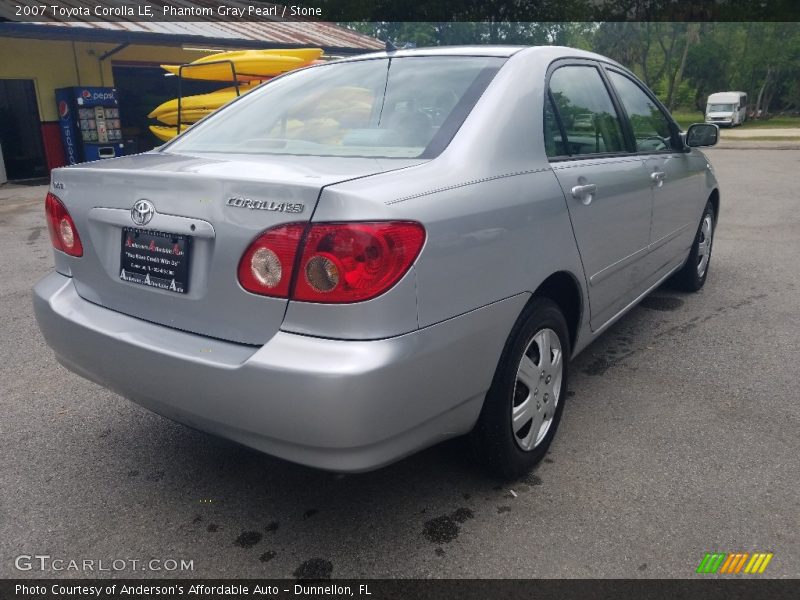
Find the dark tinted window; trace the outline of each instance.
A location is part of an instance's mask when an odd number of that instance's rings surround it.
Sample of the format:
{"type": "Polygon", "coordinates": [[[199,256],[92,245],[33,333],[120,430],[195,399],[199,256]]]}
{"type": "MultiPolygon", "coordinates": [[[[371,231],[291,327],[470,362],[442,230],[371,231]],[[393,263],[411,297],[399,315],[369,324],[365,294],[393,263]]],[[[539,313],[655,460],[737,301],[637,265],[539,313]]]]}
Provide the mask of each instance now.
{"type": "Polygon", "coordinates": [[[624,152],[626,150],[620,121],[604,83],[598,70],[591,66],[566,66],[557,69],[552,75],[550,81],[550,89],[567,136],[567,148],[570,155],[577,155],[624,152]]]}
{"type": "Polygon", "coordinates": [[[628,115],[633,131],[638,152],[669,151],[674,149],[668,120],[661,110],[649,96],[630,78],[614,71],[610,71],[609,76],[623,106],[628,115]]]}

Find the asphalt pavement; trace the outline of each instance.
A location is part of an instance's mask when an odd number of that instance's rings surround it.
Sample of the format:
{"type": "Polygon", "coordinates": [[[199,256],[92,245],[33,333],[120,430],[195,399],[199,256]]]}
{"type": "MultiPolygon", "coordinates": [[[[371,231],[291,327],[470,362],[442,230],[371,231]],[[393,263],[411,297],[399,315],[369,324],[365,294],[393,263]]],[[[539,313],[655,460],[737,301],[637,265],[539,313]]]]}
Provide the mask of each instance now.
{"type": "Polygon", "coordinates": [[[193,571],[142,571],[140,567],[100,573],[104,576],[285,577],[692,577],[705,552],[774,552],[764,577],[800,577],[800,394],[797,375],[800,364],[800,214],[796,178],[800,165],[800,150],[710,150],[722,190],[722,209],[708,281],[701,293],[691,295],[664,288],[656,291],[575,360],[563,421],[548,457],[526,480],[502,485],[485,477],[469,460],[458,441],[441,445],[376,472],[343,477],[293,465],[186,428],[150,413],[59,366],[37,330],[31,307],[31,286],[53,266],[43,212],[44,188],[0,188],[0,509],[0,577],[92,576],[79,570],[16,570],[19,555],[46,555],[59,560],[192,560],[193,571]]]}

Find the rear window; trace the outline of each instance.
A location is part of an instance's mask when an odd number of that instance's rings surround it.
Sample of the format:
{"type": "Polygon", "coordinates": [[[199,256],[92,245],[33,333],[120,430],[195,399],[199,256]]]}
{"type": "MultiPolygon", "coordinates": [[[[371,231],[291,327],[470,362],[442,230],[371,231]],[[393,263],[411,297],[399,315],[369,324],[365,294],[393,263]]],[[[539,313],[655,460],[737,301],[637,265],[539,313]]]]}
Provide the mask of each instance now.
{"type": "Polygon", "coordinates": [[[505,59],[494,57],[462,57],[445,56],[374,59],[319,66],[295,72],[267,84],[201,123],[169,146],[171,152],[203,153],[208,152],[327,156],[398,157],[433,157],[445,148],[505,59]]]}

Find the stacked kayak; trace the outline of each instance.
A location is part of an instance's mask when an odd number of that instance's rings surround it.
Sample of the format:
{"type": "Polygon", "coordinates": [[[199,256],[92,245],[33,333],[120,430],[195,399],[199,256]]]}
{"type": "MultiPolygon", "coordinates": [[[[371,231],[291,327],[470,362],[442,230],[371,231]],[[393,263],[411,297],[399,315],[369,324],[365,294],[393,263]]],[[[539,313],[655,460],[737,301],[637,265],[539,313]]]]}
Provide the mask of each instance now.
{"type": "MultiPolygon", "coordinates": [[[[185,124],[191,124],[210,114],[237,97],[235,85],[209,93],[189,96],[181,98],[181,118],[185,124]]],[[[148,116],[168,125],[177,125],[178,109],[178,99],[172,99],[156,107],[148,116]]],[[[263,82],[255,81],[239,84],[239,94],[243,95],[252,90],[263,82]]]]}
{"type": "Polygon", "coordinates": [[[229,81],[233,80],[233,74],[232,63],[236,73],[236,78],[240,81],[262,80],[267,77],[273,77],[300,67],[306,66],[319,58],[324,52],[320,49],[282,49],[278,50],[252,50],[225,52],[207,56],[199,59],[181,69],[176,65],[161,65],[167,72],[177,75],[180,71],[184,79],[195,79],[229,81]]]}
{"type": "MultiPolygon", "coordinates": [[[[152,125],[148,127],[152,133],[160,140],[164,142],[170,141],[172,139],[177,135],[177,131],[175,126],[156,126],[152,125]]],[[[191,125],[186,125],[180,128],[182,132],[191,125]]]]}
{"type": "MultiPolygon", "coordinates": [[[[319,62],[323,53],[323,49],[309,48],[295,49],[248,50],[218,53],[201,58],[181,68],[176,65],[161,65],[167,72],[176,75],[180,74],[183,79],[197,79],[234,82],[234,69],[239,87],[239,94],[245,94],[271,78],[289,71],[319,62]]],[[[180,103],[181,131],[215,111],[228,102],[237,97],[236,86],[231,86],[211,93],[182,97],[180,103]]],[[[177,135],[178,115],[178,99],[173,99],[162,104],[154,109],[148,116],[157,120],[164,124],[150,126],[151,132],[162,141],[168,141],[177,135]]]]}

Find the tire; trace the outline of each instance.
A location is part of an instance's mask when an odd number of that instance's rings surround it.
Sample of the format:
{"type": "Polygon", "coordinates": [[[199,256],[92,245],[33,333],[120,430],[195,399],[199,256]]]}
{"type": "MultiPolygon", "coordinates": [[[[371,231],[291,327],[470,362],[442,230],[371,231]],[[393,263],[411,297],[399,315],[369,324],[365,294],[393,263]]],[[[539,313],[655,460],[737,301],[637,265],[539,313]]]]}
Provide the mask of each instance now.
{"type": "Polygon", "coordinates": [[[701,289],[705,283],[709,269],[716,221],[713,206],[710,201],[706,205],[694,240],[687,260],[683,267],[672,277],[671,282],[677,288],[686,291],[695,292],[701,289]]]}
{"type": "Polygon", "coordinates": [[[570,351],[570,343],[566,321],[561,311],[554,302],[546,298],[535,298],[524,311],[512,330],[501,357],[477,423],[470,436],[475,455],[488,469],[491,475],[506,480],[518,479],[530,471],[545,455],[556,433],[566,400],[570,351]],[[547,346],[550,350],[548,363],[548,353],[542,354],[540,349],[547,346]],[[516,425],[513,415],[517,413],[516,425]],[[527,359],[523,366],[523,356],[527,359]]]}

